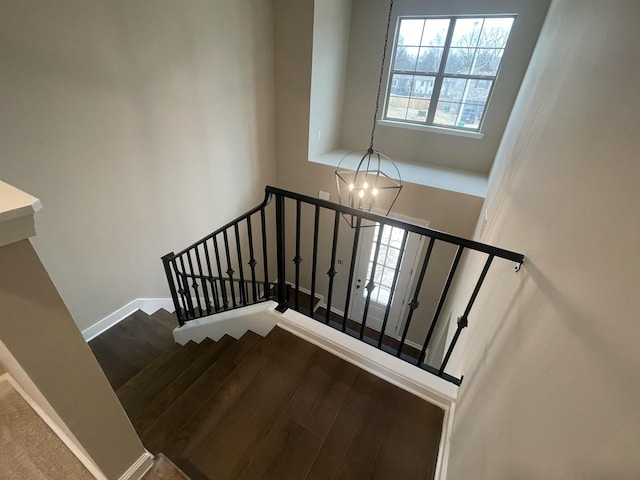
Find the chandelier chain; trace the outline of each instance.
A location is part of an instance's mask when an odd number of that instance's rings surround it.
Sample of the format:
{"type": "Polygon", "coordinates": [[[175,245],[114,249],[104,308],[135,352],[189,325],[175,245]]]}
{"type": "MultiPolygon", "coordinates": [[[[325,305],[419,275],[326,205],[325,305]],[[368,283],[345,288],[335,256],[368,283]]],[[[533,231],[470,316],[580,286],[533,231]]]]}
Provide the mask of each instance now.
{"type": "Polygon", "coordinates": [[[381,89],[383,81],[384,72],[384,68],[386,57],[390,27],[392,17],[392,13],[394,0],[390,0],[390,3],[383,49],[383,51],[380,72],[378,86],[377,95],[374,114],[373,119],[373,123],[370,142],[369,150],[373,150],[375,132],[380,99],[381,89]]]}

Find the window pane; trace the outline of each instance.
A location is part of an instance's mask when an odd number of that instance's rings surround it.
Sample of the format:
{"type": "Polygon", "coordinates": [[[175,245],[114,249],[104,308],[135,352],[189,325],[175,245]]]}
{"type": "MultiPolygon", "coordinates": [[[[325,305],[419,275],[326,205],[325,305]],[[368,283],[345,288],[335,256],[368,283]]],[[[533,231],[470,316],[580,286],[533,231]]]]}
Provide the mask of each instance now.
{"type": "Polygon", "coordinates": [[[417,64],[415,70],[422,72],[437,73],[439,70],[443,52],[444,48],[424,47],[420,49],[417,64]]]}
{"type": "Polygon", "coordinates": [[[419,49],[418,47],[401,47],[403,46],[397,48],[396,55],[394,63],[394,70],[405,70],[412,71],[416,70],[416,64],[418,59],[419,49]]]}
{"type": "Polygon", "coordinates": [[[445,77],[443,81],[441,90],[440,95],[440,99],[447,101],[454,102],[462,102],[465,89],[467,81],[466,79],[452,78],[447,78],[445,77]]]}
{"type": "Polygon", "coordinates": [[[485,19],[481,35],[479,41],[479,47],[492,48],[504,48],[507,42],[514,19],[515,18],[489,18],[485,19]]]}
{"type": "Polygon", "coordinates": [[[448,102],[444,102],[440,101],[437,106],[434,121],[435,124],[446,126],[455,126],[456,124],[458,114],[460,110],[460,104],[456,103],[448,102]]]}
{"type": "Polygon", "coordinates": [[[422,46],[444,46],[446,39],[450,23],[450,19],[427,19],[425,25],[421,43],[422,46]]]}
{"type": "Polygon", "coordinates": [[[409,100],[408,108],[406,114],[406,119],[409,120],[419,122],[426,122],[428,112],[430,103],[430,99],[412,97],[409,100]]]}
{"type": "Polygon", "coordinates": [[[475,48],[451,48],[449,52],[445,69],[445,73],[460,74],[469,74],[472,68],[475,51],[475,48]]]}
{"type": "Polygon", "coordinates": [[[484,107],[480,105],[468,104],[463,104],[461,108],[461,113],[456,126],[475,129],[478,128],[483,115],[484,107]]]}
{"type": "MultiPolygon", "coordinates": [[[[413,79],[413,75],[393,74],[392,79],[389,100],[387,106],[387,118],[398,119],[406,119],[408,106],[412,87],[413,79]]],[[[377,236],[377,231],[373,234],[377,236]]]]}
{"type": "Polygon", "coordinates": [[[478,49],[476,53],[476,59],[472,69],[472,74],[479,75],[496,76],[498,71],[504,50],[502,49],[478,49]]]}
{"type": "Polygon", "coordinates": [[[468,104],[474,104],[479,105],[484,107],[486,105],[493,81],[489,80],[469,80],[467,89],[468,88],[466,96],[463,101],[468,104]]]}
{"type": "Polygon", "coordinates": [[[454,47],[475,47],[478,43],[484,20],[483,18],[463,18],[458,20],[457,18],[451,45],[454,47]]]}
{"type": "Polygon", "coordinates": [[[425,20],[415,19],[403,19],[400,23],[400,28],[398,38],[398,45],[419,46],[421,43],[421,38],[425,20]]]}

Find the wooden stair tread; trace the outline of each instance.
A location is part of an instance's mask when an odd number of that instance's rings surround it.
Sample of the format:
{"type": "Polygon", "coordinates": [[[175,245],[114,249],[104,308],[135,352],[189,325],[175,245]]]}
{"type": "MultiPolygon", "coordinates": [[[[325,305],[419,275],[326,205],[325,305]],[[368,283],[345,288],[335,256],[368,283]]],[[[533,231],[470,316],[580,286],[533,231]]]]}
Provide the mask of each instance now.
{"type": "Polygon", "coordinates": [[[164,451],[185,466],[195,461],[211,478],[238,478],[254,456],[282,412],[283,406],[294,394],[300,377],[306,372],[319,348],[279,328],[275,328],[246,358],[204,404],[202,408],[173,436],[173,440],[164,451]],[[220,452],[214,457],[210,456],[211,451],[220,452]]]}
{"type": "Polygon", "coordinates": [[[253,349],[262,341],[262,337],[252,332],[248,331],[238,340],[232,343],[216,361],[168,408],[150,425],[142,431],[140,435],[146,447],[151,451],[162,451],[169,438],[204,406],[205,402],[236,368],[253,349]]]}
{"type": "Polygon", "coordinates": [[[145,313],[138,310],[88,343],[101,366],[109,363],[110,368],[106,369],[105,373],[115,391],[131,379],[157,357],[172,349],[175,344],[171,332],[165,328],[145,313]]]}
{"type": "Polygon", "coordinates": [[[160,368],[155,371],[155,374],[147,374],[146,371],[136,376],[136,381],[131,381],[118,390],[118,396],[125,410],[131,416],[135,417],[138,413],[150,400],[178,377],[183,372],[185,364],[189,365],[199,357],[201,353],[214,343],[211,339],[206,339],[198,345],[194,342],[190,342],[167,358],[160,368]]]}
{"type": "Polygon", "coordinates": [[[149,316],[156,320],[167,328],[171,333],[178,325],[178,321],[176,315],[173,313],[171,313],[164,309],[160,309],[149,316]]]}
{"type": "Polygon", "coordinates": [[[205,350],[190,364],[184,364],[182,373],[153,398],[135,417],[130,417],[136,430],[141,431],[148,427],[153,421],[172,405],[176,399],[180,396],[209,368],[214,364],[230,345],[237,341],[231,337],[226,335],[219,340],[211,345],[205,350]]]}

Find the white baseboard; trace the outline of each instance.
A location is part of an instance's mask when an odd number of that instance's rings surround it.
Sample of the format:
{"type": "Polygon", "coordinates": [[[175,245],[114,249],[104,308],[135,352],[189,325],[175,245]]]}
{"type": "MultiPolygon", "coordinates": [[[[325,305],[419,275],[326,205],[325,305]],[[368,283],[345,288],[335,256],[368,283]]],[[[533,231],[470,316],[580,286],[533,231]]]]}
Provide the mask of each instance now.
{"type": "Polygon", "coordinates": [[[120,476],[119,480],[140,480],[147,471],[152,467],[154,460],[153,455],[147,451],[146,451],[120,476]]]}
{"type": "Polygon", "coordinates": [[[170,312],[174,312],[174,306],[171,298],[139,298],[130,302],[81,332],[86,341],[91,340],[118,323],[131,314],[138,310],[141,310],[148,314],[152,314],[158,310],[163,308],[170,312]]]}

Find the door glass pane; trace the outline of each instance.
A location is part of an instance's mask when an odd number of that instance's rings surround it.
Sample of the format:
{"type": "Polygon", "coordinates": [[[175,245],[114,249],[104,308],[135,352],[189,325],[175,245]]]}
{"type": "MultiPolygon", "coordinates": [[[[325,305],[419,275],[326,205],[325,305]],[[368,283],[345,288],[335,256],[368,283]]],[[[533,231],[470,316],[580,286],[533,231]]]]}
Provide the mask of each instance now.
{"type": "MultiPolygon", "coordinates": [[[[399,248],[403,234],[403,230],[385,225],[383,229],[374,278],[374,289],[371,294],[371,301],[386,305],[390,296],[390,292],[397,267],[398,260],[400,253],[399,248]]],[[[377,242],[378,225],[374,232],[374,238],[369,255],[369,266],[367,274],[367,283],[371,277],[371,273],[374,267],[373,263],[377,242]]]]}

